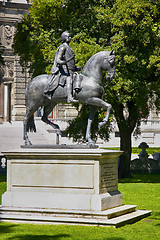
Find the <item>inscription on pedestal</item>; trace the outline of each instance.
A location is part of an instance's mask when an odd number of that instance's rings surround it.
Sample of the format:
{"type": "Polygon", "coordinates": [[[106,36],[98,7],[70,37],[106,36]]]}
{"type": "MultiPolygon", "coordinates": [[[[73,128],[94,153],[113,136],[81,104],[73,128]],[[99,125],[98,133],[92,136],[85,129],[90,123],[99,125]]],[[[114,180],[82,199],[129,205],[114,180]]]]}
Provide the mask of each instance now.
{"type": "Polygon", "coordinates": [[[101,165],[101,180],[100,185],[101,183],[100,192],[100,193],[104,193],[116,190],[118,189],[118,180],[116,164],[115,159],[113,162],[109,162],[101,165]]]}

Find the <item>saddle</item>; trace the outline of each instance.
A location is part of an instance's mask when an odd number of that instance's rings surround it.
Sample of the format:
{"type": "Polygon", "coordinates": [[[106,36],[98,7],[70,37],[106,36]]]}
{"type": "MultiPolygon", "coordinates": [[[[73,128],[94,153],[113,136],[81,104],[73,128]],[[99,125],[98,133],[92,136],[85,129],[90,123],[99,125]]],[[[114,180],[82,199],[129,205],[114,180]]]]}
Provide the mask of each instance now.
{"type": "MultiPolygon", "coordinates": [[[[64,87],[66,84],[66,80],[68,76],[67,74],[63,74],[62,76],[61,72],[56,73],[58,74],[49,75],[48,78],[48,82],[47,87],[44,91],[44,96],[45,96],[50,99],[51,99],[51,96],[57,87],[60,86],[64,87]]],[[[83,78],[83,76],[82,75],[77,73],[76,71],[73,76],[73,89],[77,92],[79,92],[81,89],[81,82],[83,78]]]]}

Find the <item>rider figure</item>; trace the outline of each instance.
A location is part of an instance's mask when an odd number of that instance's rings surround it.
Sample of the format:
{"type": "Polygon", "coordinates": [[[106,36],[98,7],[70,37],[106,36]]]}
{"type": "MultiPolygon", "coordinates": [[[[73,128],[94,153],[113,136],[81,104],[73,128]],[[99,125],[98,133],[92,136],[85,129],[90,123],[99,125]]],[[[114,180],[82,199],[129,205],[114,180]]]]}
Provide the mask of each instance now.
{"type": "MultiPolygon", "coordinates": [[[[81,68],[76,66],[75,63],[75,55],[73,50],[69,45],[71,38],[70,33],[67,31],[66,31],[62,33],[61,38],[62,43],[58,48],[55,56],[54,63],[51,69],[51,76],[52,80],[53,78],[56,74],[60,73],[60,76],[67,76],[66,78],[67,96],[67,101],[68,103],[72,102],[76,102],[78,101],[74,99],[72,95],[72,90],[73,76],[75,72],[81,70],[81,68]]],[[[62,78],[60,79],[63,79],[59,81],[61,81],[64,79],[62,78]]],[[[78,91],[78,89],[75,90],[78,91]]]]}

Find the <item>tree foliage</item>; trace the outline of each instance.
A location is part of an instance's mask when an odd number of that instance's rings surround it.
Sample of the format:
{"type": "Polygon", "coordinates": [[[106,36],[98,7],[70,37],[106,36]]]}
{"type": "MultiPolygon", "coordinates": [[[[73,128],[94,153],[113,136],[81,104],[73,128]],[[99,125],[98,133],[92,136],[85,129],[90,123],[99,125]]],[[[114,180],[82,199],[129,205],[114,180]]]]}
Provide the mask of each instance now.
{"type": "MultiPolygon", "coordinates": [[[[120,163],[121,175],[124,176],[128,175],[129,171],[130,158],[131,154],[131,135],[142,117],[147,117],[149,111],[153,106],[155,102],[155,99],[159,99],[159,95],[155,96],[160,85],[160,76],[159,72],[160,68],[160,28],[159,30],[160,22],[160,4],[158,1],[154,2],[150,1],[129,0],[127,1],[117,0],[112,9],[110,16],[112,26],[111,33],[112,31],[111,43],[112,47],[116,52],[116,76],[111,84],[109,89],[106,89],[106,94],[109,100],[112,105],[119,129],[121,138],[121,150],[124,150],[124,154],[121,156],[122,160],[120,163]],[[126,166],[124,170],[123,163],[126,166]]],[[[157,106],[159,108],[158,103],[157,106]]]]}
{"type": "MultiPolygon", "coordinates": [[[[125,1],[121,0],[110,1],[102,0],[38,0],[34,0],[29,12],[17,26],[17,32],[14,39],[14,51],[20,55],[22,64],[29,63],[34,76],[45,72],[49,73],[54,57],[57,48],[60,43],[60,36],[63,31],[68,30],[73,37],[71,44],[72,48],[75,50],[77,65],[83,67],[86,61],[95,53],[101,50],[109,50],[114,49],[116,53],[116,73],[115,78],[105,89],[105,100],[113,105],[113,112],[119,128],[121,140],[121,150],[125,151],[122,157],[123,161],[120,161],[121,177],[129,176],[129,168],[131,152],[131,135],[140,121],[141,117],[146,117],[154,103],[159,110],[160,61],[160,5],[159,0],[129,0],[125,1]]],[[[72,129],[74,129],[73,137],[82,139],[85,131],[75,132],[75,128],[79,130],[77,119],[72,122],[72,129]]],[[[83,108],[79,113],[80,120],[85,115],[83,108]]],[[[100,134],[108,138],[107,134],[100,134]]],[[[105,78],[104,79],[104,85],[106,85],[105,78]]]]}
{"type": "MultiPolygon", "coordinates": [[[[69,122],[69,126],[65,131],[67,135],[71,138],[72,137],[74,141],[79,142],[84,142],[86,141],[85,137],[86,133],[88,118],[88,117],[90,113],[90,106],[86,105],[81,106],[80,110],[78,104],[77,111],[79,108],[78,116],[74,119],[70,121],[69,122]]],[[[96,112],[92,123],[91,130],[91,137],[95,142],[97,139],[99,135],[100,137],[100,138],[105,140],[109,140],[110,133],[112,130],[112,125],[109,123],[113,120],[112,119],[110,116],[110,121],[101,129],[99,131],[98,126],[98,122],[102,121],[104,117],[105,111],[99,108],[96,112]]]]}
{"type": "MultiPolygon", "coordinates": [[[[103,20],[102,16],[104,9],[98,10],[99,6],[106,1],[101,1],[97,3],[97,1],[87,1],[70,0],[66,1],[62,0],[34,0],[32,6],[29,11],[29,15],[25,15],[22,20],[22,21],[17,24],[17,31],[15,35],[13,47],[16,53],[20,55],[21,64],[24,65],[27,63],[31,64],[30,69],[34,76],[42,73],[46,71],[49,72],[54,60],[54,56],[57,48],[60,43],[60,37],[62,32],[66,30],[70,31],[71,35],[74,36],[71,44],[75,51],[76,55],[76,59],[82,67],[90,57],[90,56],[99,51],[107,47],[109,39],[108,32],[101,38],[99,36],[107,26],[106,22],[109,19],[103,20]]],[[[107,13],[105,13],[106,17],[107,13]]]]}

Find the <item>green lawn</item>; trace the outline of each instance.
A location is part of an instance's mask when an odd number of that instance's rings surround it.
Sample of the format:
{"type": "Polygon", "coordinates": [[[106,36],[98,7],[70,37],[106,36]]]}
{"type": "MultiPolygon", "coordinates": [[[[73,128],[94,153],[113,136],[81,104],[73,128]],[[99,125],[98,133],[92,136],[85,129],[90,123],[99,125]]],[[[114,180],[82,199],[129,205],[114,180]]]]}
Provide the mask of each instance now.
{"type": "Polygon", "coordinates": [[[0,175],[0,205],[1,203],[1,196],[6,190],[6,176],[4,175],[0,175]]]}
{"type": "MultiPolygon", "coordinates": [[[[159,152],[160,152],[160,148],[158,147],[149,147],[151,148],[147,148],[146,150],[150,156],[151,155],[154,153],[159,152]]],[[[137,147],[132,147],[132,154],[138,154],[143,150],[137,147]]],[[[120,150],[120,148],[118,147],[114,147],[116,148],[106,148],[104,149],[116,150],[120,150]]]]}
{"type": "MultiPolygon", "coordinates": [[[[134,175],[134,177],[129,179],[121,180],[119,184],[119,189],[123,195],[123,204],[137,204],[137,209],[145,209],[153,211],[151,216],[140,221],[130,225],[126,225],[120,228],[116,229],[112,227],[103,227],[81,226],[55,225],[40,225],[22,224],[0,223],[0,240],[55,240],[55,239],[59,240],[63,239],[68,240],[121,240],[147,240],[160,239],[160,175],[147,175],[134,175]]],[[[0,193],[2,194],[5,190],[6,187],[5,178],[0,177],[0,193]]]]}

